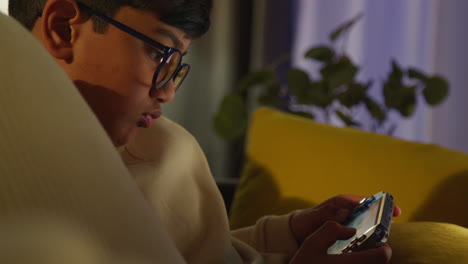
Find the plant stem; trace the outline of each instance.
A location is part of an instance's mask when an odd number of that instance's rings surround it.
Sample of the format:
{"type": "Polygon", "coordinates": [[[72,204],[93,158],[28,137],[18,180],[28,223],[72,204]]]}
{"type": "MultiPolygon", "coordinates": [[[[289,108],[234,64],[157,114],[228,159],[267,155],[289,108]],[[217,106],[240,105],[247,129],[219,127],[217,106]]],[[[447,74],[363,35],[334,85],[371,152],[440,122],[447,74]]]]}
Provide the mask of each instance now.
{"type": "Polygon", "coordinates": [[[330,115],[330,107],[326,107],[324,110],[324,119],[325,123],[330,124],[330,118],[331,120],[330,115]]]}
{"type": "Polygon", "coordinates": [[[274,70],[280,66],[282,64],[290,60],[291,59],[291,55],[290,53],[286,53],[284,54],[283,54],[274,60],[269,64],[266,67],[271,69],[274,70]]]}

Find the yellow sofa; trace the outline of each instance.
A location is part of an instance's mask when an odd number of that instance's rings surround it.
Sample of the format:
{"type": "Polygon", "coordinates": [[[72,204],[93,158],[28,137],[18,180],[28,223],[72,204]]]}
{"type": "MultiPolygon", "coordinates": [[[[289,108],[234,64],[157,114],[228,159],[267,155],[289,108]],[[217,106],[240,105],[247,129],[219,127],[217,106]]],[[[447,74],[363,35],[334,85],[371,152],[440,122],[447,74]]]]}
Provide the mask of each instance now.
{"type": "Polygon", "coordinates": [[[390,137],[349,128],[340,128],[317,123],[304,118],[262,107],[254,113],[251,120],[246,148],[247,163],[233,202],[230,214],[231,228],[238,228],[252,224],[263,215],[286,213],[296,209],[310,207],[338,194],[350,194],[371,195],[383,190],[394,195],[396,203],[402,208],[403,214],[395,222],[408,224],[395,224],[390,237],[397,240],[391,247],[412,249],[410,250],[394,250],[399,263],[403,263],[402,259],[406,259],[407,263],[468,263],[468,192],[468,155],[433,145],[410,142],[390,137]],[[423,246],[434,251],[432,255],[422,254],[423,246]],[[433,248],[439,248],[448,254],[436,253],[433,248]],[[418,247],[418,238],[422,244],[418,247]]]}

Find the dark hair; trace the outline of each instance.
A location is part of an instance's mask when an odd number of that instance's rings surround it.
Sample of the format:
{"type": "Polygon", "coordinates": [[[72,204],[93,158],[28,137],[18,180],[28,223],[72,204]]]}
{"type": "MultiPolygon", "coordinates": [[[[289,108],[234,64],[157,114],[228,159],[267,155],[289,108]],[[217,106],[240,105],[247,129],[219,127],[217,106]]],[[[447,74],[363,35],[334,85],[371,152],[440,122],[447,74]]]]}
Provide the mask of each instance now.
{"type": "MultiPolygon", "coordinates": [[[[78,1],[110,17],[114,17],[118,10],[124,6],[129,6],[134,8],[156,12],[159,16],[162,22],[178,28],[182,30],[192,39],[198,38],[207,32],[210,26],[210,17],[212,5],[212,0],[80,0],[78,1]]],[[[39,15],[42,11],[47,0],[9,0],[9,14],[31,31],[39,15]]],[[[93,17],[94,27],[95,31],[102,33],[107,29],[108,24],[100,19],[93,17]]]]}

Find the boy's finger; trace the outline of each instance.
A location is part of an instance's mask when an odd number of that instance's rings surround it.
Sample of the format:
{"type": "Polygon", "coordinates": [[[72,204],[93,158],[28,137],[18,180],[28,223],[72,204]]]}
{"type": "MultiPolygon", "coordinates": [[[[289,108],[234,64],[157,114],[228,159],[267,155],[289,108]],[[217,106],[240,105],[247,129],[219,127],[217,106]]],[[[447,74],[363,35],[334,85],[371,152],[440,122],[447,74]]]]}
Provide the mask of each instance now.
{"type": "Polygon", "coordinates": [[[350,263],[371,264],[385,264],[389,262],[391,258],[392,254],[391,248],[387,245],[380,246],[382,247],[358,252],[345,253],[335,256],[340,259],[339,263],[350,263]]]}
{"type": "Polygon", "coordinates": [[[339,223],[343,222],[348,216],[350,214],[351,210],[346,209],[338,207],[331,205],[326,205],[318,207],[313,211],[314,217],[310,217],[313,218],[313,224],[315,224],[317,230],[320,226],[321,226],[327,221],[335,221],[339,223]]]}
{"type": "MultiPolygon", "coordinates": [[[[363,196],[351,195],[340,195],[329,199],[321,205],[317,206],[320,207],[326,205],[331,205],[337,207],[346,209],[351,210],[358,206],[361,200],[367,198],[363,196]]],[[[395,205],[394,207],[393,216],[396,217],[400,216],[402,212],[401,208],[399,206],[395,205]]]]}
{"type": "Polygon", "coordinates": [[[360,201],[367,197],[362,196],[352,195],[341,195],[331,198],[322,204],[328,204],[332,205],[336,207],[343,208],[350,210],[354,209],[357,205],[358,206],[360,201]]]}
{"type": "Polygon", "coordinates": [[[338,240],[346,240],[352,237],[356,233],[356,229],[343,226],[333,221],[328,221],[323,225],[315,232],[305,240],[304,244],[309,248],[320,253],[326,254],[328,248],[332,245],[338,240]]]}
{"type": "Polygon", "coordinates": [[[393,216],[396,217],[400,216],[402,212],[400,207],[396,205],[394,207],[393,216]]]}

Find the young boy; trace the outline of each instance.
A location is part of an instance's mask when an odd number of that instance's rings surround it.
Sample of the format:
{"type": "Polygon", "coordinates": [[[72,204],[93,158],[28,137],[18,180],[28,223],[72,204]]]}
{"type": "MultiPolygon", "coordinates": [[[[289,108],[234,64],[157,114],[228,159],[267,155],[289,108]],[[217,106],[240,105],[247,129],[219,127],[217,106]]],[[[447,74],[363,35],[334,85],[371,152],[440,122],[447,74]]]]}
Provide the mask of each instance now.
{"type": "Polygon", "coordinates": [[[387,246],[362,252],[334,256],[326,255],[327,248],[338,239],[347,239],[356,232],[337,223],[343,220],[361,198],[356,196],[340,196],[332,198],[317,207],[278,217],[264,217],[253,227],[229,232],[227,217],[219,194],[203,157],[191,163],[191,167],[177,169],[177,161],[187,152],[202,154],[196,142],[176,125],[161,117],[161,104],[172,102],[178,88],[188,73],[190,67],[181,61],[192,41],[202,35],[208,30],[210,22],[211,0],[9,0],[9,13],[27,27],[72,80],[97,117],[116,147],[121,147],[121,153],[148,200],[158,212],[182,256],[190,263],[388,263],[392,250],[387,246]],[[174,134],[180,135],[183,140],[172,143],[176,146],[166,152],[167,142],[174,138],[174,134]],[[147,172],[148,164],[154,165],[147,172]],[[152,152],[145,156],[144,151],[152,152]]]}

